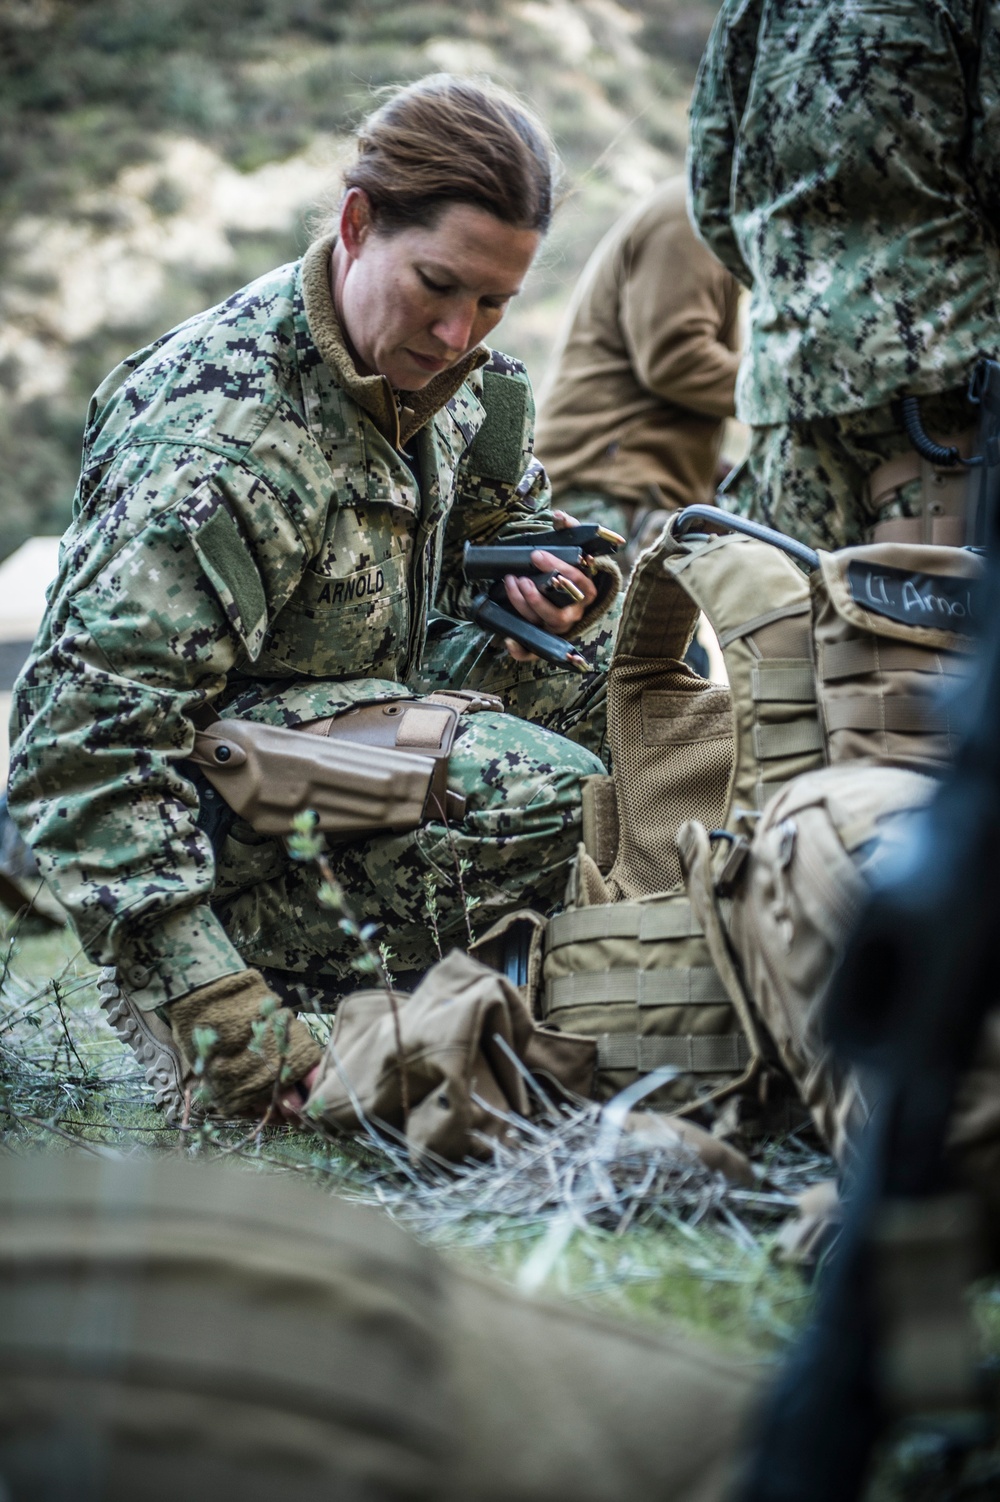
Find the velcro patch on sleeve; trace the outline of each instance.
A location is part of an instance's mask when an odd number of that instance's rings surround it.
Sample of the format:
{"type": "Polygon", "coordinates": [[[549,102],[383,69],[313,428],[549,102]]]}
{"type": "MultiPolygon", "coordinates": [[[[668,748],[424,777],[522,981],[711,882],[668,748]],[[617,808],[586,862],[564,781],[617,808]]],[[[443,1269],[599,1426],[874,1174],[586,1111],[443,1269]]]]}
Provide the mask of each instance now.
{"type": "Polygon", "coordinates": [[[218,497],[204,497],[189,513],[186,519],[192,544],[226,612],[227,618],[243,642],[251,658],[258,656],[267,626],[267,601],[261,577],[233,516],[218,497]]]}
{"type": "Polygon", "coordinates": [[[483,405],[486,410],[486,417],[468,452],[466,464],[470,472],[483,478],[515,483],[521,478],[528,396],[528,390],[525,382],[513,376],[502,375],[487,368],[483,372],[483,405]]]}

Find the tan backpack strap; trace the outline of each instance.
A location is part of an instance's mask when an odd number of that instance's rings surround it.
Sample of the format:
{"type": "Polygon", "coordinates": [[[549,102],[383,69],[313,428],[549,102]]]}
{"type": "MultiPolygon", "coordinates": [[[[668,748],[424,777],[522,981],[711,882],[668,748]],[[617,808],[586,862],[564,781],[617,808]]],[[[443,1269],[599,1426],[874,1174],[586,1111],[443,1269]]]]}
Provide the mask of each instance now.
{"type": "Polygon", "coordinates": [[[815,680],[810,648],[810,587],[804,571],[773,544],[741,534],[729,533],[708,540],[693,538],[675,541],[663,564],[706,615],[721,645],[729,679],[735,735],[733,767],[724,814],[712,822],[731,831],[738,829],[741,816],[761,809],[779,787],[798,774],[815,769],[823,762],[823,740],[816,703],[815,680]]]}
{"type": "Polygon", "coordinates": [[[749,1051],[749,1060],[744,1073],[736,1080],[721,1087],[716,1096],[732,1093],[751,1082],[764,1063],[763,1047],[750,1000],[723,928],[718,906],[712,868],[712,852],[707,830],[696,821],[687,821],[678,831],[677,841],[689,896],[693,910],[703,926],[711,958],[742,1026],[749,1051]]]}

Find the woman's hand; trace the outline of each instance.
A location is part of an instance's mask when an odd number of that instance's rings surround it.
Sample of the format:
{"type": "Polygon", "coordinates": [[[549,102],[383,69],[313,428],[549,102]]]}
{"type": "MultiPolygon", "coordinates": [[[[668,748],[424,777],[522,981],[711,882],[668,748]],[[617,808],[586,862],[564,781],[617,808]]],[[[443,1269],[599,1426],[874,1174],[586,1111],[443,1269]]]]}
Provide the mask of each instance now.
{"type": "MultiPolygon", "coordinates": [[[[555,605],[544,596],[530,579],[512,575],[505,576],[504,583],[509,603],[524,619],[560,637],[567,635],[580,620],[597,595],[596,584],[588,573],[560,562],[551,554],[539,548],[531,555],[534,566],[543,572],[556,572],[576,586],[584,598],[561,607],[555,605]]],[[[512,639],[507,637],[505,644],[511,657],[518,662],[538,661],[537,656],[512,639]]],[[[554,511],[553,517],[557,530],[574,526],[578,523],[562,511],[554,511]]]]}

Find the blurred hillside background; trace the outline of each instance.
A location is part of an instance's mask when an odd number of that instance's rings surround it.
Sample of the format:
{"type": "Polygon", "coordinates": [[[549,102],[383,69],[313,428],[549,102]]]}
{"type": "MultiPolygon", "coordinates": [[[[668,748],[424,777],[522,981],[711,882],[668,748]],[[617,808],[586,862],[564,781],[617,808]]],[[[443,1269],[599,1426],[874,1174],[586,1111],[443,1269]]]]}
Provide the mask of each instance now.
{"type": "Polygon", "coordinates": [[[61,532],[69,517],[87,401],[104,374],[128,352],[272,266],[299,255],[308,242],[310,209],[337,198],[337,170],[354,124],[371,106],[373,89],[442,69],[493,75],[534,104],[551,126],[566,165],[568,195],[537,269],[502,329],[501,345],[526,360],[537,386],[576,274],[619,210],[683,163],[688,95],[718,5],[670,0],[497,0],[492,3],[404,3],[388,0],[0,0],[0,559],[33,534],[61,532]]]}

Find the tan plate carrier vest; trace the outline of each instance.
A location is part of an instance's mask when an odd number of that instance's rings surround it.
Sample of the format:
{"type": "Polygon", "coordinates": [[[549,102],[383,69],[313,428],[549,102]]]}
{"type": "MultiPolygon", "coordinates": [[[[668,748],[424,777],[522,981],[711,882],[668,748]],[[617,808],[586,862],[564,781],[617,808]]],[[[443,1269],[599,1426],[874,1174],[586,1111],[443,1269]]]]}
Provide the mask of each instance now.
{"type": "MultiPolygon", "coordinates": [[[[962,586],[980,572],[979,559],[953,548],[886,545],[822,554],[811,578],[776,547],[743,534],[674,537],[674,522],[640,559],[629,590],[609,679],[609,737],[615,776],[590,779],[584,794],[584,837],[564,911],[546,925],[539,1010],[549,1026],[597,1037],[598,1092],[607,1095],[654,1068],[670,1064],[680,1072],[656,1098],[691,1109],[749,1085],[769,1047],[729,938],[730,906],[761,810],[794,779],[834,761],[859,758],[925,770],[940,770],[953,751],[953,728],[933,692],[954,676],[971,643],[961,631],[962,586]],[[682,663],[701,610],[722,646],[729,688],[700,679],[682,663]],[[912,619],[894,620],[853,597],[869,587],[901,599],[904,585],[931,602],[912,619]],[[936,604],[933,579],[958,581],[936,604]],[[929,613],[947,618],[947,626],[918,624],[929,613]]],[[[854,831],[859,845],[874,831],[873,827],[854,831]]]]}
{"type": "Polygon", "coordinates": [[[730,986],[713,963],[702,916],[685,892],[676,843],[677,829],[691,819],[735,837],[748,835],[753,814],[792,778],[823,763],[809,643],[810,592],[806,575],[776,548],[737,534],[679,542],[668,532],[640,558],[629,589],[608,682],[608,726],[615,778],[591,778],[585,792],[584,844],[576,863],[567,910],[547,923],[539,1010],[549,1026],[597,1037],[598,1092],[607,1096],[653,1068],[670,1065],[680,1072],[655,1098],[693,1108],[707,1097],[724,1094],[746,1082],[758,1066],[762,1043],[750,1009],[734,1003],[730,986]],[[730,688],[700,679],[682,662],[703,610],[722,645],[730,688]]]}

